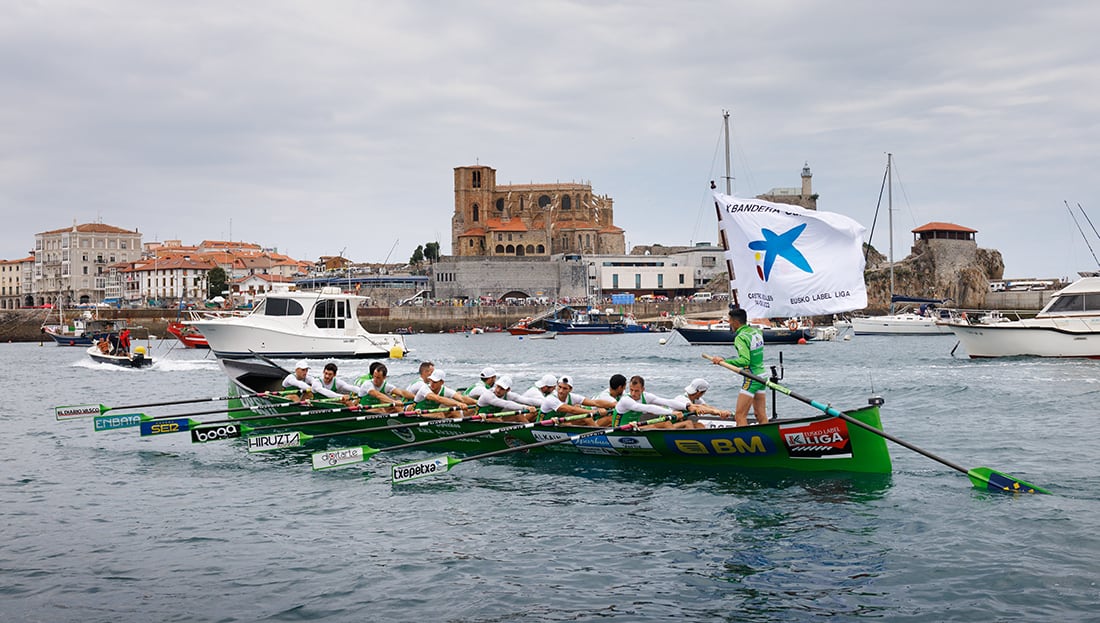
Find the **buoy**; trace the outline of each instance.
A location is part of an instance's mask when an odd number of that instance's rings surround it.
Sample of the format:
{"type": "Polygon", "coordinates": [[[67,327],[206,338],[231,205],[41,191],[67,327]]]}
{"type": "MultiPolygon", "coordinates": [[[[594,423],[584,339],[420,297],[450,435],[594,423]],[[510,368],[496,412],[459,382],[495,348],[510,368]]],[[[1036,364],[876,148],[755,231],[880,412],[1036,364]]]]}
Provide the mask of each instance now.
{"type": "Polygon", "coordinates": [[[845,341],[850,341],[851,339],[851,335],[845,335],[843,339],[845,341]]]}
{"type": "Polygon", "coordinates": [[[797,343],[801,345],[803,345],[807,343],[807,340],[804,338],[799,338],[798,342],[797,343]]]}
{"type": "Polygon", "coordinates": [[[404,354],[404,349],[398,345],[394,345],[389,351],[389,357],[393,359],[399,359],[403,358],[404,354]]]}
{"type": "Polygon", "coordinates": [[[660,345],[664,345],[667,343],[667,339],[666,338],[662,338],[658,340],[660,345]]]}

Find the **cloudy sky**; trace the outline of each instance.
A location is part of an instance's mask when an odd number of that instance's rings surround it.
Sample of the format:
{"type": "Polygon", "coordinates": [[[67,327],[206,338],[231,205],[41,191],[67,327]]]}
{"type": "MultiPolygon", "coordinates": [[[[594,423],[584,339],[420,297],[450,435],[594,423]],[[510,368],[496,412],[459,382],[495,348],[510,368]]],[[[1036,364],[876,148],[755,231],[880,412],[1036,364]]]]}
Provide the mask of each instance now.
{"type": "MultiPolygon", "coordinates": [[[[0,189],[0,258],[25,257],[35,233],[91,220],[139,230],[149,239],[244,239],[306,259],[343,252],[356,261],[405,261],[417,245],[437,239],[449,253],[454,167],[478,163],[495,167],[499,183],[586,181],[615,200],[615,222],[626,230],[628,245],[716,240],[707,182],[722,175],[721,114],[732,111],[735,193],[750,196],[781,186],[799,186],[802,164],[809,162],[820,207],[872,225],[888,151],[895,155],[895,254],[907,254],[913,227],[935,220],[977,228],[979,245],[1003,252],[1007,277],[1066,276],[1098,267],[1063,202],[1068,200],[1098,253],[1100,243],[1075,206],[1079,202],[1100,227],[1097,175],[1100,158],[1100,4],[1088,2],[851,2],[535,1],[383,2],[345,1],[165,2],[96,0],[7,2],[0,5],[0,189]]],[[[885,207],[872,243],[886,250],[885,207]]]]}

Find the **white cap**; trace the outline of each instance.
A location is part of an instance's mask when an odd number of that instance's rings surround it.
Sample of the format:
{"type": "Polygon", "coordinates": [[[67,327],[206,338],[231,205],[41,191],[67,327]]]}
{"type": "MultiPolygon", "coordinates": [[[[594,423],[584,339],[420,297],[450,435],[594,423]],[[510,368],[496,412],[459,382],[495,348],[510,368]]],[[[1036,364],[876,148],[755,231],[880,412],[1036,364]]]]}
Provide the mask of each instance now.
{"type": "Polygon", "coordinates": [[[557,380],[554,374],[546,374],[538,381],[538,387],[552,387],[557,384],[557,380]]]}
{"type": "Polygon", "coordinates": [[[559,378],[558,380],[558,384],[562,384],[567,385],[571,387],[573,386],[572,378],[567,375],[559,378]]]}
{"type": "Polygon", "coordinates": [[[705,379],[697,378],[691,381],[688,386],[685,387],[685,393],[690,394],[707,391],[709,388],[709,384],[705,379]]]}
{"type": "Polygon", "coordinates": [[[497,372],[491,367],[486,367],[481,371],[480,376],[481,379],[486,379],[497,376],[497,372]]]}
{"type": "Polygon", "coordinates": [[[299,360],[295,365],[296,370],[297,369],[309,369],[309,366],[306,360],[299,360]]]}
{"type": "Polygon", "coordinates": [[[428,378],[429,381],[445,381],[445,372],[441,369],[435,368],[431,374],[428,378]]]}
{"type": "Polygon", "coordinates": [[[510,390],[512,386],[512,381],[510,377],[506,375],[497,378],[495,385],[496,386],[503,388],[507,390],[510,390]]]}

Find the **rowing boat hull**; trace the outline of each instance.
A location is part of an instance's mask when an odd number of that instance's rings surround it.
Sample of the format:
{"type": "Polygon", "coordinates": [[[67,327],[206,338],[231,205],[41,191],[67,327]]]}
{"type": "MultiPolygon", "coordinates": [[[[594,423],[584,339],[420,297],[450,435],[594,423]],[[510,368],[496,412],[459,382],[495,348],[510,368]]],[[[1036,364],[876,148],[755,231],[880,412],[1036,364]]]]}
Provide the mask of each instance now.
{"type": "MultiPolygon", "coordinates": [[[[785,470],[817,472],[891,473],[890,457],[883,438],[836,417],[822,416],[775,421],[765,425],[679,430],[662,429],[612,433],[543,447],[538,450],[656,463],[681,464],[733,470],[785,470]]],[[[593,430],[589,428],[541,426],[508,431],[498,434],[460,439],[450,439],[459,434],[505,427],[510,424],[443,420],[428,426],[390,430],[371,430],[379,427],[402,423],[423,423],[425,418],[387,414],[369,415],[364,420],[313,425],[295,425],[293,415],[275,416],[275,403],[267,402],[272,408],[272,419],[248,422],[249,426],[279,425],[311,435],[347,434],[355,436],[353,442],[382,447],[424,440],[440,440],[424,449],[477,453],[493,451],[567,436],[593,430]]],[[[274,389],[283,376],[267,366],[250,362],[222,360],[221,364],[238,390],[249,393],[274,389]]],[[[846,413],[875,428],[882,428],[878,407],[873,405],[846,413]]],[[[244,403],[255,406],[264,404],[265,398],[246,398],[244,403]]]]}

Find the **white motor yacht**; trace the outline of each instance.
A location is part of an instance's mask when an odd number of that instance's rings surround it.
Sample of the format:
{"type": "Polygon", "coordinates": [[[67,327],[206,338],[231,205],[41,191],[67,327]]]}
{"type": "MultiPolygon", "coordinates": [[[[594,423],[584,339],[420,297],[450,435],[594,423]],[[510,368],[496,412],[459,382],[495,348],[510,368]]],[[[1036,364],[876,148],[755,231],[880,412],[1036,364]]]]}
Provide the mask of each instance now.
{"type": "Polygon", "coordinates": [[[1085,277],[1055,293],[1050,301],[1034,318],[1028,319],[972,324],[957,321],[947,324],[971,358],[1022,356],[1100,358],[1100,277],[1085,277]]]}
{"type": "Polygon", "coordinates": [[[212,351],[221,358],[243,358],[258,354],[273,357],[342,357],[365,358],[402,357],[407,350],[402,336],[393,334],[372,334],[365,330],[358,321],[356,309],[364,297],[341,292],[340,288],[326,287],[318,291],[276,290],[268,293],[248,315],[236,317],[223,317],[195,320],[185,323],[195,327],[206,337],[212,351]]]}

